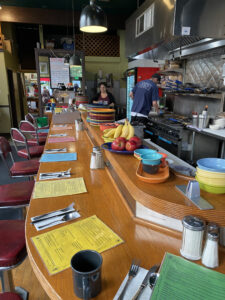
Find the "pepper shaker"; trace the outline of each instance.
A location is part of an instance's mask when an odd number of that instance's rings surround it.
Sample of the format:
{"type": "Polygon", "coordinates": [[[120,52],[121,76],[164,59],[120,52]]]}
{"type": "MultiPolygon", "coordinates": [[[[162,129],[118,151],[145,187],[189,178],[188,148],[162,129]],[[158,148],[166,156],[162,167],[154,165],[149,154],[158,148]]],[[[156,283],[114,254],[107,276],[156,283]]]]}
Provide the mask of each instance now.
{"type": "Polygon", "coordinates": [[[183,225],[182,248],[181,246],[180,252],[182,256],[188,259],[193,260],[198,260],[201,258],[202,252],[202,244],[205,225],[205,222],[201,219],[197,217],[193,216],[185,216],[182,221],[183,225]]]}
{"type": "Polygon", "coordinates": [[[203,263],[206,267],[213,268],[218,267],[219,263],[218,250],[218,242],[219,236],[218,232],[213,231],[209,231],[207,234],[207,238],[205,246],[203,251],[202,260],[202,265],[203,263]]]}

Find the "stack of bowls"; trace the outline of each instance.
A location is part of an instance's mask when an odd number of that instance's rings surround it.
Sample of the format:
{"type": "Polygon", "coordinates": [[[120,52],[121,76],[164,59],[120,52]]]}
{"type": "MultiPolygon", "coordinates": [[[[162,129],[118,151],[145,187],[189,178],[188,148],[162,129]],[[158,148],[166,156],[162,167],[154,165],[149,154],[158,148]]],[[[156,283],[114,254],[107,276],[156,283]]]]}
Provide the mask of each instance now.
{"type": "Polygon", "coordinates": [[[199,182],[200,188],[210,193],[217,194],[221,194],[225,193],[225,159],[213,158],[205,158],[197,161],[197,166],[198,164],[196,175],[196,180],[199,182]]]}
{"type": "Polygon", "coordinates": [[[138,160],[142,160],[142,156],[154,153],[157,153],[157,151],[152,149],[147,149],[143,148],[145,149],[137,149],[134,151],[134,155],[138,160]]]}
{"type": "Polygon", "coordinates": [[[156,152],[154,153],[146,154],[141,156],[142,160],[142,164],[143,168],[144,171],[150,174],[156,174],[158,172],[160,164],[161,164],[162,155],[156,152]]]}

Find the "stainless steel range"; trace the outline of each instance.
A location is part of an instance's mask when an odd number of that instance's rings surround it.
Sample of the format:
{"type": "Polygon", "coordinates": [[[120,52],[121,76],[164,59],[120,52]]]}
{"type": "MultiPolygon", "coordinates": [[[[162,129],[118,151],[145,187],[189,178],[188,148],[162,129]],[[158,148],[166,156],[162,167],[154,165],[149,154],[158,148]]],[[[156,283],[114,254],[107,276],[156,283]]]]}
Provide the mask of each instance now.
{"type": "Polygon", "coordinates": [[[155,116],[157,117],[151,117],[144,130],[144,138],[150,138],[154,143],[158,145],[177,156],[183,159],[187,160],[187,152],[190,135],[189,131],[185,129],[185,125],[189,123],[189,119],[174,115],[163,117],[155,116]]]}

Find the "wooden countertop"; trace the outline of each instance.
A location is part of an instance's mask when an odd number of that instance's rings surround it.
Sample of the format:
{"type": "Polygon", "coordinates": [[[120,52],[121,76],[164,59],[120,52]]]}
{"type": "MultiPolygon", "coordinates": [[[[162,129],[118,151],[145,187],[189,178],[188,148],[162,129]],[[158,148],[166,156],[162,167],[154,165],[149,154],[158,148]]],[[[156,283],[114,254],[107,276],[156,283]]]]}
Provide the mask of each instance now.
{"type": "MultiPolygon", "coordinates": [[[[68,206],[74,200],[76,208],[80,210],[82,218],[85,218],[95,214],[107,225],[121,237],[124,239],[125,243],[102,253],[103,258],[102,281],[102,292],[95,299],[112,299],[129,269],[132,259],[135,258],[141,260],[141,266],[148,269],[155,264],[161,262],[165,252],[169,252],[178,255],[181,244],[180,236],[173,235],[160,229],[154,230],[144,222],[138,222],[130,210],[125,204],[124,198],[116,185],[107,169],[99,170],[90,170],[89,166],[90,162],[90,156],[93,145],[85,131],[75,132],[73,125],[73,130],[68,130],[68,135],[76,137],[76,142],[52,144],[46,144],[45,149],[67,147],[69,152],[77,152],[78,156],[78,160],[73,162],[41,163],[39,172],[47,172],[63,170],[71,168],[72,177],[84,177],[85,182],[88,192],[83,194],[43,199],[31,199],[26,221],[26,238],[28,255],[35,274],[43,287],[51,299],[59,299],[68,300],[77,299],[73,292],[72,279],[72,270],[68,269],[50,277],[30,238],[39,234],[30,223],[30,217],[68,206]]],[[[220,250],[220,267],[216,269],[221,272],[225,273],[225,259],[224,251],[220,250]]],[[[136,160],[129,157],[127,163],[124,156],[122,159],[124,165],[132,161],[129,174],[136,168],[135,164],[136,160]]],[[[153,187],[153,200],[160,196],[162,192],[153,187]]],[[[133,191],[135,184],[142,188],[142,183],[135,181],[131,187],[133,191]]],[[[150,196],[145,189],[142,193],[150,196]]],[[[50,231],[51,228],[41,231],[42,232],[50,231]]],[[[54,229],[64,225],[62,224],[54,227],[54,229]]],[[[97,129],[93,129],[92,132],[97,132],[97,129]]],[[[173,183],[169,182],[168,187],[173,183]]],[[[142,200],[148,202],[149,199],[142,200]]],[[[175,205],[177,200],[173,200],[175,205]]],[[[129,181],[125,184],[129,185],[129,181]]]]}
{"type": "MultiPolygon", "coordinates": [[[[202,217],[207,221],[213,221],[217,223],[221,226],[225,226],[225,207],[224,194],[221,195],[211,194],[201,190],[201,196],[214,206],[215,209],[211,210],[200,210],[190,201],[176,189],[175,185],[187,185],[189,179],[180,178],[176,176],[171,172],[169,178],[166,182],[158,184],[151,184],[140,181],[136,176],[136,172],[139,162],[133,155],[125,155],[112,153],[108,151],[105,151],[105,156],[112,166],[118,176],[116,181],[120,178],[123,183],[127,198],[129,198],[128,203],[133,211],[134,213],[134,201],[136,201],[148,208],[154,211],[173,218],[180,220],[186,215],[193,214],[202,217]]],[[[83,112],[83,119],[90,135],[91,135],[93,140],[99,145],[103,144],[102,133],[98,127],[90,126],[86,119],[86,114],[83,112]]]]}

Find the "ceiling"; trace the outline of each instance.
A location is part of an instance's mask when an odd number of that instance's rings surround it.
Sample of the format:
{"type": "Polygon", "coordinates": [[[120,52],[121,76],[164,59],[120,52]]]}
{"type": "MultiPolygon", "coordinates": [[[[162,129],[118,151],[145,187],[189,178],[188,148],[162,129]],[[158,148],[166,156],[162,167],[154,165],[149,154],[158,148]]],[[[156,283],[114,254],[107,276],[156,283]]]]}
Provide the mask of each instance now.
{"type": "MultiPolygon", "coordinates": [[[[71,9],[73,0],[0,0],[0,4],[4,6],[12,6],[23,7],[34,8],[55,9],[64,10],[71,9]]],[[[145,0],[96,0],[96,4],[102,7],[106,14],[115,15],[120,14],[118,15],[123,15],[127,17],[131,15],[137,8],[138,2],[140,6],[145,0]]],[[[89,0],[74,0],[74,6],[76,11],[81,11],[83,7],[89,4],[89,0]]]]}

